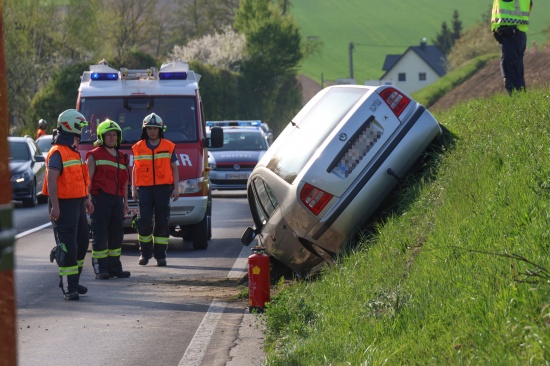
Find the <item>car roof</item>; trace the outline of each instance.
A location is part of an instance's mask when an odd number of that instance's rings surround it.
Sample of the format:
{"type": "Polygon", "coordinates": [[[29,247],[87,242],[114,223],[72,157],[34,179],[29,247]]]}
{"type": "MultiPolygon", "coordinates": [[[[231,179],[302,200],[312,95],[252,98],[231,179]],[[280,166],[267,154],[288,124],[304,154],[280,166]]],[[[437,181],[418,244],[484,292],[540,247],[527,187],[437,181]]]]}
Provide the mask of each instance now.
{"type": "Polygon", "coordinates": [[[26,141],[28,139],[33,139],[29,136],[27,135],[25,136],[8,136],[8,141],[26,141]]]}

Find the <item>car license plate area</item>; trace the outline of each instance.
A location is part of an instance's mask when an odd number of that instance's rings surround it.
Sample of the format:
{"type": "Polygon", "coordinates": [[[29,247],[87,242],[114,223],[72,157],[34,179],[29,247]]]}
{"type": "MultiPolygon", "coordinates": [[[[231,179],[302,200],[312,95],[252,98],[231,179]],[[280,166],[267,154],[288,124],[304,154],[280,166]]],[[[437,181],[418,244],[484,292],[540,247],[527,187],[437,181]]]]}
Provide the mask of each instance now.
{"type": "Polygon", "coordinates": [[[226,179],[229,180],[247,180],[249,176],[249,174],[247,173],[230,173],[226,174],[226,179]]]}

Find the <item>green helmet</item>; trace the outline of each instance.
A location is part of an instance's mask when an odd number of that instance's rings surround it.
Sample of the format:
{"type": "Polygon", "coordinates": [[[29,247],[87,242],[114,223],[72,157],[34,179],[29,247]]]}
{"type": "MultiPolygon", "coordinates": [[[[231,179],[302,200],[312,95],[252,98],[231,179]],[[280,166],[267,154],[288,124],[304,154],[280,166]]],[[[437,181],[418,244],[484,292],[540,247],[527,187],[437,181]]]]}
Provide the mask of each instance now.
{"type": "Polygon", "coordinates": [[[57,124],[57,128],[58,132],[63,133],[68,133],[77,135],[81,135],[81,129],[89,124],[88,123],[83,115],[75,109],[68,109],[60,114],[58,118],[57,124]]]}
{"type": "Polygon", "coordinates": [[[94,144],[94,146],[103,145],[104,143],[104,134],[110,131],[116,131],[118,138],[116,143],[115,148],[118,148],[122,140],[122,131],[119,125],[115,122],[111,120],[107,119],[99,124],[97,128],[97,140],[94,144]]]}

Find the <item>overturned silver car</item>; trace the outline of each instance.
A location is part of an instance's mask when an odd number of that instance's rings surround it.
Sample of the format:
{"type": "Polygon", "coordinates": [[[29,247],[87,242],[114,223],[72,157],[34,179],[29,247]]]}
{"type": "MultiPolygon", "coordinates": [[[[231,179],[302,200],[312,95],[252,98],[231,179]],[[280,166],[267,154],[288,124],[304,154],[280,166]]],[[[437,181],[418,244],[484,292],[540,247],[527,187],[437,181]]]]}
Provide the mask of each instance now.
{"type": "Polygon", "coordinates": [[[256,166],[247,182],[247,193],[255,228],[247,228],[240,241],[248,246],[256,237],[269,254],[299,274],[304,275],[326,262],[333,262],[336,254],[340,252],[355,230],[367,220],[435,138],[442,134],[440,125],[426,108],[395,87],[346,85],[326,87],[310,100],[283,131],[256,166]]]}

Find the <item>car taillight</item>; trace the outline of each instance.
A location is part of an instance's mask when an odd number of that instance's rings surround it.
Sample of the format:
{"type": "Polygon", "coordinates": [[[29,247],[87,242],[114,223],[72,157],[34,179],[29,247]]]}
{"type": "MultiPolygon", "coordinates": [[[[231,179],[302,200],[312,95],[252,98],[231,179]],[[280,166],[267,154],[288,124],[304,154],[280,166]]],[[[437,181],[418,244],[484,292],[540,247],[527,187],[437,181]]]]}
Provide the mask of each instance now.
{"type": "Polygon", "coordinates": [[[305,184],[300,193],[300,200],[313,214],[318,215],[330,200],[334,196],[313,186],[309,184],[305,184]]]}
{"type": "Polygon", "coordinates": [[[393,88],[385,88],[380,94],[380,95],[386,103],[392,110],[397,117],[399,117],[405,108],[406,108],[410,101],[410,99],[400,92],[393,88]]]}

